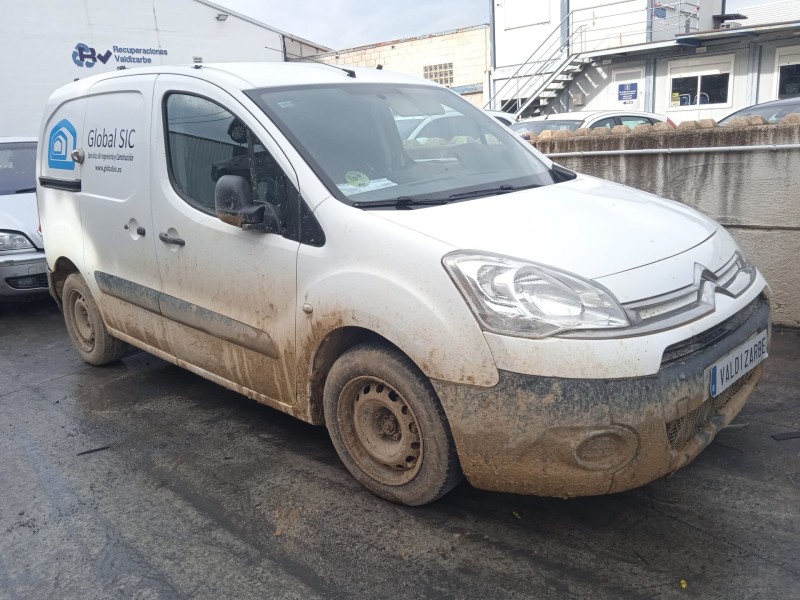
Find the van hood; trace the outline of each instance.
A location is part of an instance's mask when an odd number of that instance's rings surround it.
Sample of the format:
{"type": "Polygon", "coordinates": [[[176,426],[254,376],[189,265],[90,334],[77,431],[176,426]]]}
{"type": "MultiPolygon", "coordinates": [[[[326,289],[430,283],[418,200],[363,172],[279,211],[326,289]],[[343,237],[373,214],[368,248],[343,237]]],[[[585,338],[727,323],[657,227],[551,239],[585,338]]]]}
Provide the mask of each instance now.
{"type": "Polygon", "coordinates": [[[374,210],[374,214],[460,249],[492,252],[531,261],[565,270],[589,279],[594,279],[633,269],[675,256],[703,243],[717,232],[718,224],[687,206],[635,189],[591,177],[580,176],[575,180],[528,190],[427,208],[410,210],[374,210]]]}
{"type": "Polygon", "coordinates": [[[38,250],[43,247],[42,238],[39,232],[39,222],[38,211],[35,193],[0,195],[0,230],[15,231],[25,234],[38,250]]]}

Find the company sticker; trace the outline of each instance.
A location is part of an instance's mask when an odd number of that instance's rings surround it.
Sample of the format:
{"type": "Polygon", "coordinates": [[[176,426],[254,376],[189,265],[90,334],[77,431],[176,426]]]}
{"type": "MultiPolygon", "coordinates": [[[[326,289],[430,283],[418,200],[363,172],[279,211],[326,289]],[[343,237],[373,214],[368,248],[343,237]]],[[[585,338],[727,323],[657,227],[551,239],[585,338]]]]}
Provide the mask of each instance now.
{"type": "Polygon", "coordinates": [[[75,167],[75,163],[71,157],[71,153],[76,149],[77,143],[77,135],[76,130],[72,123],[67,119],[61,119],[51,130],[48,143],[48,166],[52,169],[68,170],[72,171],[75,167]]]}

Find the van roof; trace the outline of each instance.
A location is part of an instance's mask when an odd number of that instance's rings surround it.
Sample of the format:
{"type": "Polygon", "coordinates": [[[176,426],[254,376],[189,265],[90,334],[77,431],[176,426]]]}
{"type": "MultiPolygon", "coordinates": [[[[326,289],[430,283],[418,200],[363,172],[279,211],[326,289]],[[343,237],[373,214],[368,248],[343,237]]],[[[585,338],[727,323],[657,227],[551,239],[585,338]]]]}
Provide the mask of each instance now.
{"type": "Polygon", "coordinates": [[[93,76],[76,82],[80,87],[100,81],[136,75],[151,74],[177,74],[195,77],[230,88],[247,89],[282,86],[350,82],[415,83],[437,85],[419,78],[383,70],[351,67],[345,67],[356,74],[355,78],[350,77],[338,66],[312,62],[242,62],[240,63],[211,63],[199,65],[185,65],[150,67],[127,69],[93,76]]]}

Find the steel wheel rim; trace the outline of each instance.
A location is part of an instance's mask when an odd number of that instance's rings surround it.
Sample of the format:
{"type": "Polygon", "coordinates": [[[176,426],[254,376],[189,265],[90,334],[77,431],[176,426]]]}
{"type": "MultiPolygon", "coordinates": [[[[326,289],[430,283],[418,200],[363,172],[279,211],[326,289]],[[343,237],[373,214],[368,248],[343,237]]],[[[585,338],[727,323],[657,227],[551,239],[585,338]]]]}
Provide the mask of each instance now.
{"type": "Polygon", "coordinates": [[[405,399],[395,388],[379,378],[371,377],[359,377],[352,380],[342,389],[338,414],[339,425],[344,443],[350,455],[359,467],[372,478],[386,485],[396,486],[408,483],[417,475],[421,466],[423,453],[423,441],[419,423],[411,407],[405,399]]]}
{"type": "Polygon", "coordinates": [[[83,350],[89,352],[94,348],[95,334],[88,307],[86,300],[79,292],[73,291],[70,296],[69,308],[71,312],[73,325],[77,340],[83,350]]]}

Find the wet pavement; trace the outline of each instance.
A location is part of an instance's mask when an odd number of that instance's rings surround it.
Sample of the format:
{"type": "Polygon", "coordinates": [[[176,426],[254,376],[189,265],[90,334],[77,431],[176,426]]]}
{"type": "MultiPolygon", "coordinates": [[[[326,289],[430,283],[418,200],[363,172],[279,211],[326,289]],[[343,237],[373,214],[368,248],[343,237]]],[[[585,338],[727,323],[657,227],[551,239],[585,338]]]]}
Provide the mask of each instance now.
{"type": "Polygon", "coordinates": [[[102,369],[84,364],[71,347],[59,311],[49,302],[0,309],[0,599],[45,598],[556,598],[800,598],[800,438],[776,440],[771,435],[800,432],[800,331],[776,330],[763,382],[737,419],[693,464],[671,477],[634,491],[611,496],[565,500],[481,492],[464,483],[434,505],[412,509],[382,501],[359,486],[342,467],[324,429],[309,426],[141,352],[102,369]]]}

